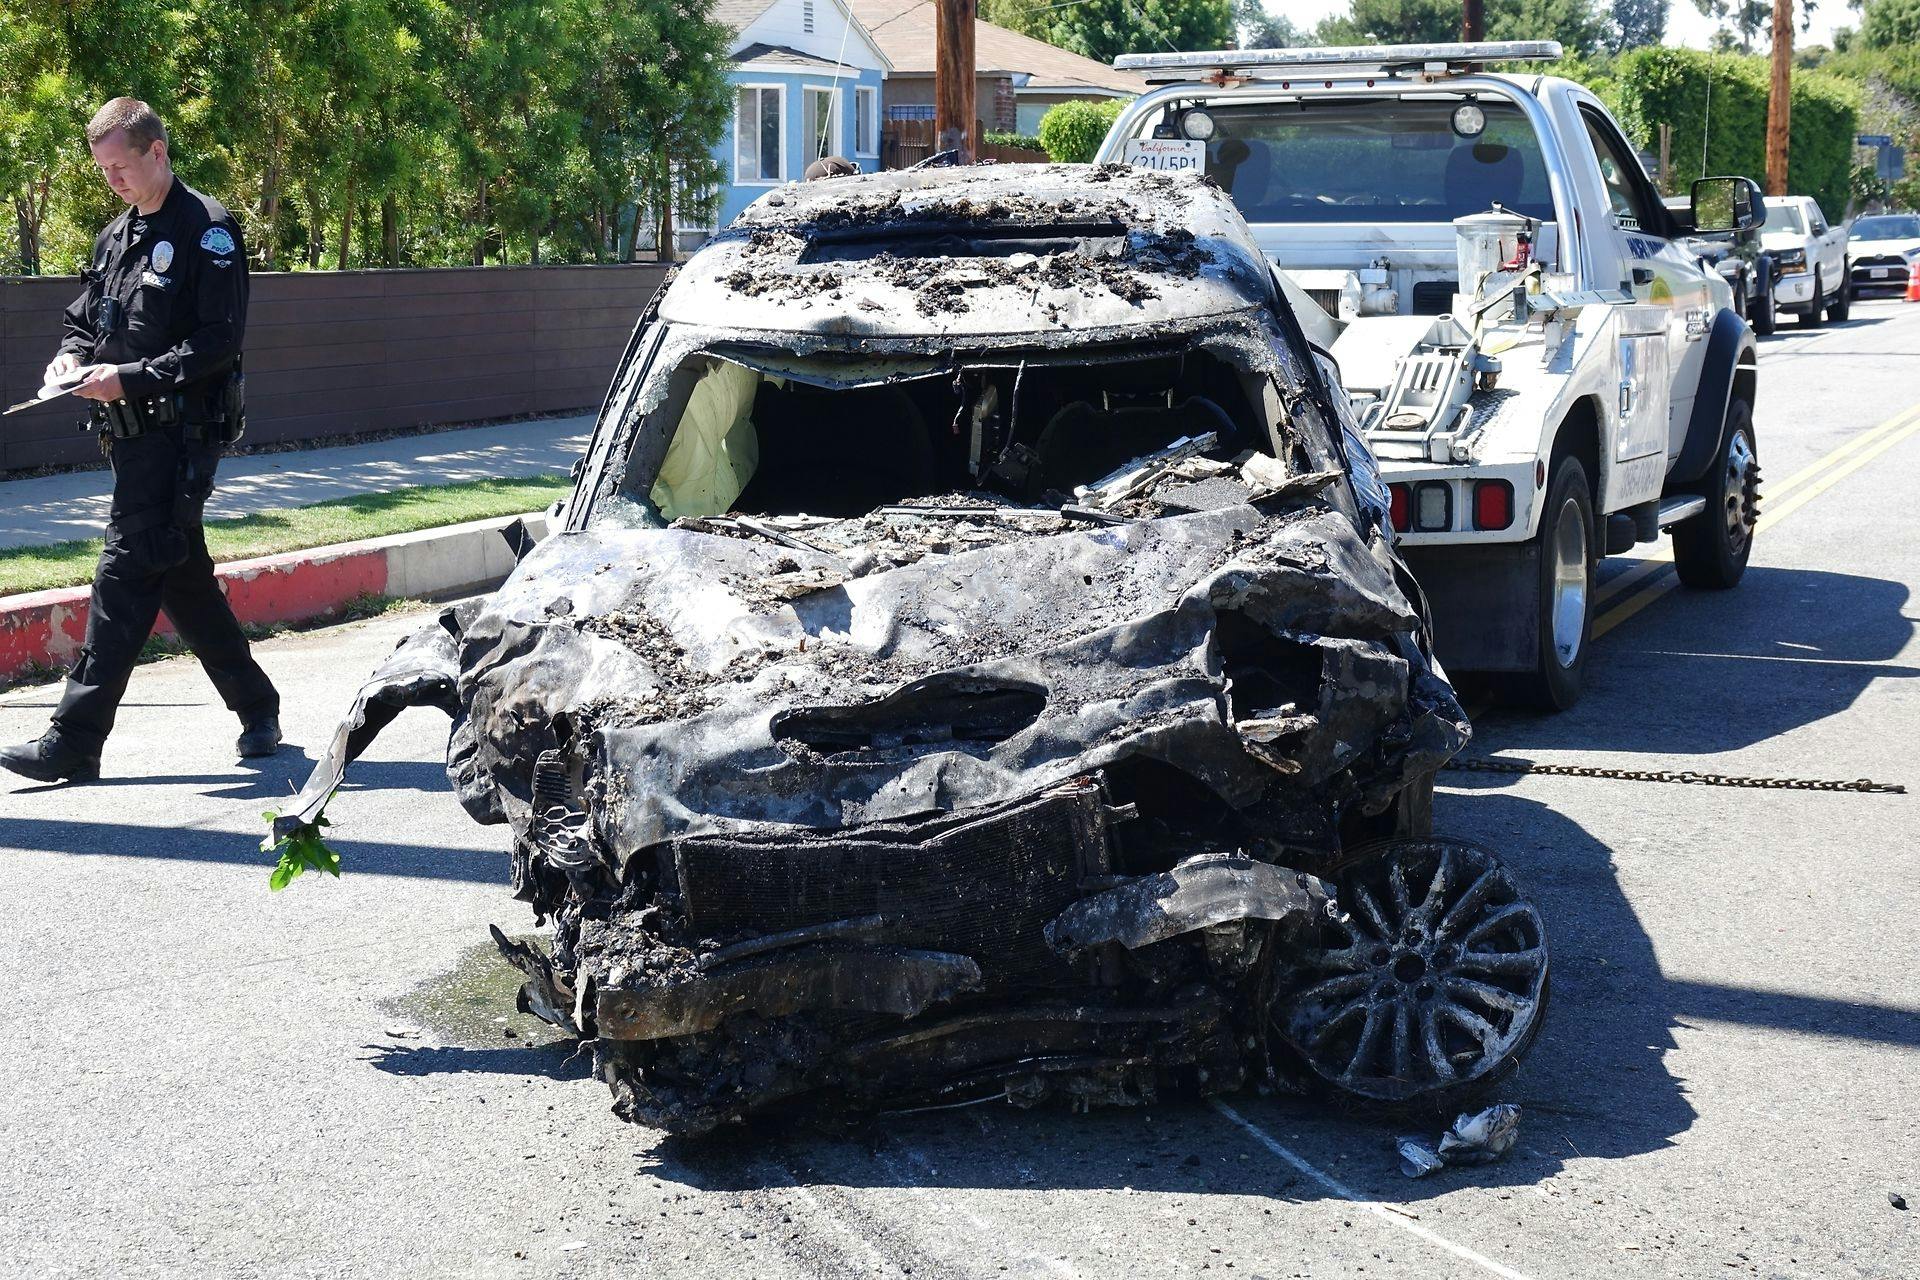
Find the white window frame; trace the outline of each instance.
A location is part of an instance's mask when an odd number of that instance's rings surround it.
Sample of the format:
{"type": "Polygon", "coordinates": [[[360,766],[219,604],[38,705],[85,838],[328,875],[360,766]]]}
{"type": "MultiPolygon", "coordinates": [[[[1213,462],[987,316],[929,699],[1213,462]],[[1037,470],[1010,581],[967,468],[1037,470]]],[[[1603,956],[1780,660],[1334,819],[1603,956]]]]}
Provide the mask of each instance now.
{"type": "Polygon", "coordinates": [[[854,91],[856,107],[854,116],[855,136],[855,155],[866,158],[875,158],[879,155],[880,135],[880,113],[879,91],[871,86],[856,86],[854,91]],[[866,116],[868,126],[872,138],[860,137],[860,114],[859,105],[863,100],[870,103],[866,116]]]}
{"type": "Polygon", "coordinates": [[[835,86],[801,86],[802,115],[807,133],[803,155],[810,163],[814,159],[841,154],[838,145],[843,135],[843,120],[842,95],[835,86]],[[814,129],[815,118],[812,100],[814,95],[826,95],[829,103],[829,148],[817,156],[814,151],[816,136],[814,129]]]}
{"type": "Polygon", "coordinates": [[[738,187],[775,187],[785,184],[788,155],[788,129],[789,113],[786,100],[786,85],[779,82],[738,82],[734,84],[735,96],[733,139],[734,185],[738,187]],[[748,179],[741,176],[739,162],[741,121],[738,100],[741,90],[772,90],[778,93],[780,134],[778,159],[780,172],[775,176],[748,179]]]}

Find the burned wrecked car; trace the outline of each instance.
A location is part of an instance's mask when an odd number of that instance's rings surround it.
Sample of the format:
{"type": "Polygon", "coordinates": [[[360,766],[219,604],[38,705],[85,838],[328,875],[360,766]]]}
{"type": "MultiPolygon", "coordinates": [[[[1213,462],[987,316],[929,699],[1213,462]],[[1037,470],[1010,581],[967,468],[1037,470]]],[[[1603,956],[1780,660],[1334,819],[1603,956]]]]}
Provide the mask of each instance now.
{"type": "Polygon", "coordinates": [[[401,706],[433,703],[454,716],[447,766],[461,802],[478,821],[512,824],[514,890],[554,925],[551,948],[497,938],[526,976],[523,1007],[588,1040],[623,1117],[697,1132],[776,1105],[914,1106],[995,1098],[1127,1103],[1171,1088],[1328,1087],[1362,1098],[1449,1105],[1518,1062],[1545,1012],[1547,961],[1541,918],[1491,853],[1429,833],[1433,772],[1468,739],[1467,719],[1432,656],[1417,589],[1394,554],[1384,493],[1332,380],[1226,197],[1207,182],[1113,168],[1010,166],[870,175],[770,193],[682,267],[639,324],[559,522],[494,595],[447,610],[373,676],[282,830],[316,817],[350,760],[401,706]]]}

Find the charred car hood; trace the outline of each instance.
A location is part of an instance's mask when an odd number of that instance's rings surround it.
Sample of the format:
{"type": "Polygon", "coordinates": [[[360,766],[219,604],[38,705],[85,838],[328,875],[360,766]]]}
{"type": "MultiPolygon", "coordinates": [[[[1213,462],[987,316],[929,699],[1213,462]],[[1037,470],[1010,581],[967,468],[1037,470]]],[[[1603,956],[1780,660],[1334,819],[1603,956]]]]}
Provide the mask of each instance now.
{"type": "Polygon", "coordinates": [[[683,529],[565,533],[542,544],[460,630],[459,693],[468,713],[451,765],[469,803],[520,820],[530,799],[525,764],[568,732],[585,734],[596,835],[621,858],[663,841],[779,825],[824,829],[1000,804],[1132,756],[1157,759],[1193,775],[1238,808],[1274,785],[1316,789],[1346,770],[1348,795],[1381,804],[1414,775],[1434,769],[1465,741],[1465,715],[1409,639],[1417,620],[1390,571],[1334,509],[1317,506],[1270,515],[1248,505],[1101,527],[1073,526],[855,576],[838,555],[683,529]],[[1266,638],[1295,695],[1277,706],[1239,706],[1217,634],[1223,614],[1240,614],[1266,638]]]}

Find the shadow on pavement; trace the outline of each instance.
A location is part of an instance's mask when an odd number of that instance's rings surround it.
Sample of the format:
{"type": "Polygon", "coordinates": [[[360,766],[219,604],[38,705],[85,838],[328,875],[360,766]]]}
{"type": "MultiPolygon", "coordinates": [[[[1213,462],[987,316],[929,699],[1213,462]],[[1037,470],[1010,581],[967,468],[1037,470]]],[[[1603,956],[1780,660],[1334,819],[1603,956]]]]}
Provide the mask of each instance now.
{"type": "MultiPolygon", "coordinates": [[[[266,829],[263,823],[258,834],[138,823],[17,817],[0,820],[0,847],[23,851],[89,856],[128,857],[257,866],[264,877],[276,857],[261,850],[260,840],[266,829]]],[[[341,853],[343,866],[351,872],[506,885],[509,881],[507,859],[492,851],[441,846],[386,844],[371,840],[329,838],[328,843],[341,853]]]]}
{"type": "Polygon", "coordinates": [[[1538,748],[1670,755],[1708,755],[1747,747],[1846,711],[1876,680],[1920,678],[1920,668],[1889,662],[1906,648],[1915,630],[1906,584],[1873,577],[1805,570],[1753,567],[1732,592],[1676,590],[1633,619],[1626,630],[1600,638],[1586,668],[1587,694],[1579,705],[1560,715],[1539,715],[1502,706],[1476,720],[1483,743],[1497,741],[1503,756],[1538,748]]]}
{"type": "Polygon", "coordinates": [[[565,1039],[546,1044],[491,1047],[435,1046],[413,1046],[394,1044],[369,1044],[362,1047],[373,1052],[362,1060],[391,1075],[417,1077],[441,1074],[486,1074],[538,1076],[554,1080],[587,1080],[591,1075],[591,1054],[573,1041],[565,1039]]]}

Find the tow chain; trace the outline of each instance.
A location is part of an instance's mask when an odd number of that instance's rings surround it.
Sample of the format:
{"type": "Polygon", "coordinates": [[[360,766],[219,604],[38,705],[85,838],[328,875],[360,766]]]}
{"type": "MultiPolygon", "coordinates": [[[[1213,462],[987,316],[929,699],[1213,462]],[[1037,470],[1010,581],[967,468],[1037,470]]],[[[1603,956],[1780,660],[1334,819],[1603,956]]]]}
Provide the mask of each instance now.
{"type": "Polygon", "coordinates": [[[1906,794],[1905,786],[1864,779],[1849,781],[1824,779],[1730,775],[1692,771],[1644,770],[1546,763],[1478,757],[1450,759],[1442,767],[1447,770],[1517,775],[1550,775],[1674,784],[1835,792],[1906,794]]]}

